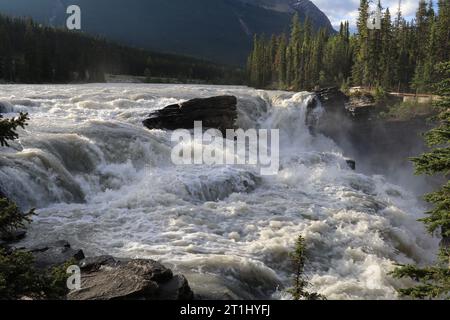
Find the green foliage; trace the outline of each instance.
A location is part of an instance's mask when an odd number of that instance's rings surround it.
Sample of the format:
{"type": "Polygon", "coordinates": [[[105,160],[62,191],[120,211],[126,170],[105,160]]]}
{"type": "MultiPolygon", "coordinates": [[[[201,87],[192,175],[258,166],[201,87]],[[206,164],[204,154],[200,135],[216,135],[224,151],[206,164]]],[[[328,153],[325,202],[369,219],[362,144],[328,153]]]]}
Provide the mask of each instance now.
{"type": "Polygon", "coordinates": [[[36,272],[32,266],[33,264],[33,258],[31,254],[21,251],[15,251],[9,254],[4,249],[0,249],[0,300],[16,299],[31,293],[41,295],[40,281],[36,281],[36,272]]]}
{"type": "Polygon", "coordinates": [[[67,273],[67,269],[72,265],[76,265],[76,260],[72,259],[62,264],[64,265],[54,267],[44,273],[44,281],[43,281],[45,297],[46,299],[57,300],[65,298],[69,291],[67,287],[67,281],[70,275],[67,273]]]}
{"type": "MultiPolygon", "coordinates": [[[[415,165],[417,174],[442,175],[447,178],[450,176],[450,133],[449,129],[450,115],[450,62],[438,64],[437,73],[441,76],[441,80],[437,86],[437,94],[440,94],[442,98],[436,105],[441,112],[437,118],[438,122],[438,126],[427,133],[425,137],[429,146],[433,148],[430,152],[424,154],[419,157],[411,159],[415,165]]],[[[427,298],[445,298],[450,299],[450,247],[444,245],[441,249],[439,261],[436,266],[424,268],[420,268],[413,266],[402,266],[393,272],[393,276],[399,278],[409,277],[420,283],[415,287],[399,290],[400,294],[422,299],[427,298]]],[[[425,223],[429,231],[432,233],[440,231],[443,238],[450,239],[450,180],[445,183],[442,188],[433,193],[426,195],[425,200],[434,206],[427,214],[427,217],[421,220],[425,223]]]]}
{"type": "Polygon", "coordinates": [[[301,25],[298,15],[294,15],[291,26],[291,30],[289,40],[284,34],[278,37],[272,36],[269,40],[262,36],[255,36],[253,50],[248,58],[247,71],[249,84],[255,87],[266,87],[297,90],[302,89],[312,89],[318,85],[324,86],[337,81],[340,86],[350,75],[348,70],[351,63],[351,53],[349,39],[348,23],[342,24],[341,31],[339,35],[329,42],[330,34],[326,29],[321,29],[314,33],[309,18],[301,25]],[[337,76],[333,78],[329,76],[333,71],[337,76]],[[335,70],[327,70],[332,66],[335,70]]]}
{"type": "Polygon", "coordinates": [[[19,126],[24,129],[26,125],[26,121],[29,120],[27,113],[21,113],[17,118],[9,119],[4,119],[0,113],[0,146],[8,146],[8,141],[14,140],[18,138],[18,135],[16,131],[19,126]]]}
{"type": "Polygon", "coordinates": [[[249,59],[248,72],[250,85],[257,87],[276,87],[281,89],[302,90],[310,90],[318,86],[335,86],[340,87],[351,77],[350,85],[373,88],[380,86],[386,91],[430,92],[438,76],[433,66],[449,60],[450,26],[450,1],[438,1],[439,10],[436,14],[430,1],[421,1],[415,19],[408,23],[399,11],[393,21],[388,7],[384,12],[381,23],[381,30],[373,30],[366,28],[370,9],[368,0],[361,0],[356,35],[350,35],[348,22],[341,24],[339,33],[331,36],[328,31],[323,29],[312,33],[307,20],[302,26],[296,17],[293,19],[290,38],[287,45],[280,45],[280,41],[271,43],[263,37],[258,36],[249,59]],[[277,58],[273,59],[269,53],[273,50],[277,51],[277,58]],[[269,74],[283,75],[276,79],[269,74]]]}
{"type": "Polygon", "coordinates": [[[344,80],[340,88],[341,91],[346,94],[349,95],[350,91],[350,79],[348,78],[345,80],[344,80]]]}
{"type": "Polygon", "coordinates": [[[377,85],[375,89],[375,92],[374,97],[376,102],[379,103],[385,101],[385,100],[387,97],[387,93],[385,89],[382,86],[378,85],[377,85]]]}
{"type": "Polygon", "coordinates": [[[395,270],[392,274],[395,278],[411,278],[422,283],[418,285],[410,288],[403,289],[399,289],[399,293],[404,296],[407,296],[418,299],[434,298],[435,299],[441,298],[450,299],[450,270],[448,267],[448,260],[447,262],[447,266],[445,265],[425,268],[420,268],[411,265],[403,266],[395,270]]]}
{"type": "Polygon", "coordinates": [[[317,293],[312,293],[306,290],[309,285],[310,285],[306,278],[304,274],[305,265],[306,261],[306,250],[305,239],[301,236],[299,236],[296,242],[295,249],[290,255],[294,269],[294,277],[293,288],[288,291],[292,294],[294,300],[325,300],[325,297],[317,293]]]}
{"type": "Polygon", "coordinates": [[[11,300],[20,299],[25,297],[35,299],[62,299],[68,292],[66,282],[69,275],[66,273],[67,265],[53,268],[50,270],[42,270],[36,269],[33,265],[33,258],[31,254],[27,252],[18,250],[8,253],[3,249],[0,248],[0,300],[11,300]]]}
{"type": "Polygon", "coordinates": [[[30,222],[30,216],[34,214],[34,210],[32,210],[26,214],[23,214],[19,209],[16,204],[5,198],[0,198],[0,234],[6,234],[10,233],[16,229],[24,227],[26,222],[30,222]]]}
{"type": "Polygon", "coordinates": [[[369,15],[369,4],[367,0],[361,0],[359,8],[359,14],[357,22],[357,28],[358,30],[353,42],[355,49],[354,64],[352,67],[352,74],[353,80],[355,84],[366,84],[369,79],[368,71],[369,57],[369,31],[367,27],[367,22],[369,15]]]}
{"type": "MultiPolygon", "coordinates": [[[[5,300],[18,299],[24,297],[36,299],[57,299],[63,297],[66,293],[66,287],[65,282],[67,278],[64,267],[55,268],[51,270],[37,270],[33,265],[33,258],[31,253],[19,250],[8,252],[0,246],[0,300],[5,300]]],[[[15,204],[7,199],[1,197],[0,202],[0,234],[6,234],[13,231],[17,228],[24,227],[25,223],[30,221],[30,215],[33,214],[33,210],[25,215],[21,213],[15,204]]]]}

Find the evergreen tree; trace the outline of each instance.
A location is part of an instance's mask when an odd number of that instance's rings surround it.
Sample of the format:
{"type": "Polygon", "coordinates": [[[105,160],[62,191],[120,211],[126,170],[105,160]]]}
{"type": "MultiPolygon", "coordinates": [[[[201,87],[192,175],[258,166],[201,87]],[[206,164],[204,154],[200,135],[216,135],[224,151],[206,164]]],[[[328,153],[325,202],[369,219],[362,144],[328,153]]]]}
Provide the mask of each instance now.
{"type": "Polygon", "coordinates": [[[278,83],[278,71],[276,63],[276,58],[278,50],[278,40],[276,36],[272,35],[268,49],[267,59],[268,69],[270,72],[267,76],[270,80],[270,84],[274,83],[278,83]]]}
{"type": "Polygon", "coordinates": [[[291,59],[289,72],[291,73],[291,80],[290,85],[294,85],[294,88],[298,88],[298,85],[301,80],[301,71],[302,66],[301,65],[303,56],[302,53],[302,33],[303,33],[300,22],[299,18],[298,13],[295,13],[292,22],[290,42],[289,46],[290,48],[290,59],[291,59]]]}
{"type": "Polygon", "coordinates": [[[382,36],[382,51],[380,59],[380,84],[383,88],[392,88],[394,84],[396,73],[396,59],[397,51],[396,44],[394,40],[393,29],[389,7],[386,11],[382,20],[382,28],[381,32],[382,36]]]}
{"type": "Polygon", "coordinates": [[[278,87],[283,88],[286,86],[286,70],[287,66],[286,59],[286,53],[287,47],[286,49],[287,43],[286,37],[284,34],[279,37],[278,42],[277,52],[275,57],[275,61],[274,65],[277,71],[278,83],[278,87]]]}
{"type": "Polygon", "coordinates": [[[20,113],[19,117],[10,119],[4,119],[0,113],[0,146],[8,146],[8,141],[12,141],[18,138],[18,135],[16,131],[18,127],[24,128],[28,119],[29,121],[28,114],[24,113],[20,113]]]}
{"type": "Polygon", "coordinates": [[[361,0],[359,8],[359,16],[357,22],[357,32],[355,46],[355,61],[352,72],[353,80],[354,84],[364,85],[368,83],[369,79],[368,61],[369,51],[369,31],[367,27],[367,21],[369,17],[369,4],[367,0],[361,0]]]}
{"type": "Polygon", "coordinates": [[[290,255],[294,269],[294,284],[293,289],[289,290],[295,300],[325,300],[325,297],[317,293],[312,293],[307,291],[307,287],[311,284],[306,280],[304,273],[305,273],[306,255],[306,245],[305,240],[301,235],[297,239],[295,246],[295,249],[290,255]]]}
{"type": "Polygon", "coordinates": [[[447,0],[438,0],[438,16],[436,20],[436,41],[438,45],[436,49],[437,61],[450,61],[450,2],[447,0]]]}
{"type": "Polygon", "coordinates": [[[434,12],[432,7],[430,8],[425,0],[419,0],[419,7],[416,13],[415,26],[415,36],[417,43],[415,47],[414,54],[416,61],[416,68],[414,77],[412,83],[416,92],[425,92],[429,91],[430,87],[432,67],[428,58],[430,54],[430,50],[429,43],[432,26],[434,23],[434,12]]]}

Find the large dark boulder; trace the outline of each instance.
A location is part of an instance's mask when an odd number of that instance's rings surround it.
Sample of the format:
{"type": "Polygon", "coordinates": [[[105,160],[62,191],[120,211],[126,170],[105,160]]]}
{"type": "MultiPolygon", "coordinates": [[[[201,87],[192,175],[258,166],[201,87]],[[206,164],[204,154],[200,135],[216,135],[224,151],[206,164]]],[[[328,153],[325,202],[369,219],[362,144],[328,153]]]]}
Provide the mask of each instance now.
{"type": "Polygon", "coordinates": [[[171,105],[150,114],[149,118],[143,121],[144,126],[150,129],[165,129],[169,130],[184,129],[192,129],[194,126],[194,121],[202,121],[203,128],[214,128],[223,132],[227,129],[234,129],[235,121],[237,118],[237,98],[233,96],[218,96],[214,97],[201,99],[193,99],[179,104],[171,105]]]}
{"type": "Polygon", "coordinates": [[[172,271],[154,260],[134,259],[119,259],[109,256],[85,257],[82,250],[73,249],[67,241],[57,241],[52,243],[41,244],[30,248],[19,248],[7,247],[8,250],[22,249],[31,253],[34,259],[35,267],[40,270],[48,270],[54,267],[59,267],[69,262],[79,266],[81,271],[81,289],[70,292],[66,298],[70,300],[185,300],[193,299],[193,293],[184,275],[174,275],[172,271]]]}
{"type": "Polygon", "coordinates": [[[80,262],[81,274],[81,289],[69,293],[67,298],[70,300],[130,300],[192,300],[193,294],[185,277],[181,275],[173,275],[172,271],[156,261],[150,260],[119,260],[109,256],[101,256],[103,257],[89,258],[80,262]]]}

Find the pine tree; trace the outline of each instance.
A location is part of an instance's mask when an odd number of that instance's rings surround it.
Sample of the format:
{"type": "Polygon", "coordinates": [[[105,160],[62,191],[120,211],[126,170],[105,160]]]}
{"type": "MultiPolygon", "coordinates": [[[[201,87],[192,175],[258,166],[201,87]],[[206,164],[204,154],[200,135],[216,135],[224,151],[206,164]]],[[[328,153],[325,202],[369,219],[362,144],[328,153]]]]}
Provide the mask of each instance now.
{"type": "Polygon", "coordinates": [[[359,15],[357,22],[357,33],[356,37],[355,50],[355,61],[352,72],[353,82],[356,85],[366,85],[369,81],[368,59],[369,55],[369,31],[367,27],[367,21],[369,17],[369,4],[367,0],[360,0],[359,15]]]}
{"type": "Polygon", "coordinates": [[[29,120],[27,113],[22,113],[16,118],[8,119],[4,119],[0,113],[0,146],[8,146],[8,141],[12,141],[17,139],[18,135],[16,131],[19,127],[23,128],[27,125],[25,121],[29,120]]]}
{"type": "Polygon", "coordinates": [[[432,7],[430,8],[425,0],[419,0],[419,7],[416,13],[415,25],[416,37],[417,44],[414,51],[414,56],[416,60],[416,68],[413,83],[413,88],[418,92],[428,92],[431,78],[431,66],[427,60],[429,53],[429,39],[434,18],[434,13],[432,7]]]}
{"type": "Polygon", "coordinates": [[[439,45],[437,49],[436,56],[437,54],[438,61],[450,61],[450,2],[447,0],[438,0],[438,15],[436,23],[437,23],[436,30],[436,40],[439,45]]]}
{"type": "MultiPolygon", "coordinates": [[[[376,29],[368,30],[368,54],[365,62],[367,75],[365,76],[365,80],[363,84],[370,87],[378,86],[381,81],[381,72],[382,38],[382,30],[376,29]]],[[[382,8],[380,0],[378,1],[377,10],[382,13],[382,8]]]]}
{"type": "Polygon", "coordinates": [[[288,72],[290,73],[290,85],[297,89],[299,88],[299,83],[301,80],[301,73],[302,65],[301,67],[302,53],[302,41],[303,33],[300,22],[298,14],[296,12],[292,20],[291,33],[289,44],[290,61],[289,65],[290,69],[288,72]]]}
{"type": "Polygon", "coordinates": [[[397,52],[396,44],[394,41],[393,28],[389,8],[387,8],[382,21],[382,28],[381,32],[382,38],[382,51],[380,59],[380,84],[384,89],[392,88],[396,73],[395,71],[396,67],[397,67],[395,63],[397,52]]]}
{"type": "Polygon", "coordinates": [[[301,44],[299,60],[299,67],[296,80],[296,88],[299,90],[303,88],[309,90],[314,86],[314,78],[318,76],[318,74],[312,74],[313,68],[313,53],[314,49],[312,24],[311,20],[308,15],[304,23],[303,34],[303,38],[301,44]]]}
{"type": "Polygon", "coordinates": [[[284,88],[286,85],[286,70],[287,66],[286,59],[286,50],[287,42],[286,37],[284,34],[279,37],[277,51],[275,59],[275,65],[277,70],[278,84],[279,88],[284,88]]]}
{"type": "Polygon", "coordinates": [[[301,235],[297,239],[295,246],[295,249],[290,255],[294,269],[294,284],[293,289],[289,290],[295,300],[325,300],[325,297],[317,293],[311,293],[306,290],[310,284],[306,279],[304,273],[305,273],[306,255],[306,245],[305,240],[301,235]]]}
{"type": "Polygon", "coordinates": [[[267,60],[268,66],[268,74],[269,82],[270,84],[277,83],[278,83],[278,70],[276,62],[276,57],[278,49],[278,40],[276,36],[272,34],[268,50],[267,60]]]}

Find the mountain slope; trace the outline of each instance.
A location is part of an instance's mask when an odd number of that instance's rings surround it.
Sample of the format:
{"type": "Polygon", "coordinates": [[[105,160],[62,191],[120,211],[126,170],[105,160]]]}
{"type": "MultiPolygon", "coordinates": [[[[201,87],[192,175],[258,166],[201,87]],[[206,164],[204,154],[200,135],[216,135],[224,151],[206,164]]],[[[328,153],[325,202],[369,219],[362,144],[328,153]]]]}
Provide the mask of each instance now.
{"type": "Polygon", "coordinates": [[[306,17],[310,17],[313,25],[316,29],[322,28],[326,27],[329,31],[333,32],[333,28],[329,19],[312,1],[308,0],[236,0],[241,2],[265,8],[269,10],[281,12],[291,12],[289,13],[297,12],[301,20],[304,21],[306,17]]]}
{"type": "MultiPolygon", "coordinates": [[[[297,5],[288,0],[144,0],[13,0],[0,0],[0,12],[19,16],[29,15],[41,22],[56,25],[63,25],[66,17],[65,8],[70,4],[78,4],[82,10],[82,30],[92,34],[97,34],[122,43],[148,49],[190,55],[228,64],[243,65],[251,46],[253,34],[267,34],[280,33],[288,30],[293,11],[297,5]]],[[[293,1],[307,4],[299,7],[300,17],[304,20],[307,9],[315,27],[323,27],[333,30],[329,21],[317,20],[321,12],[309,1],[293,1]]]]}

